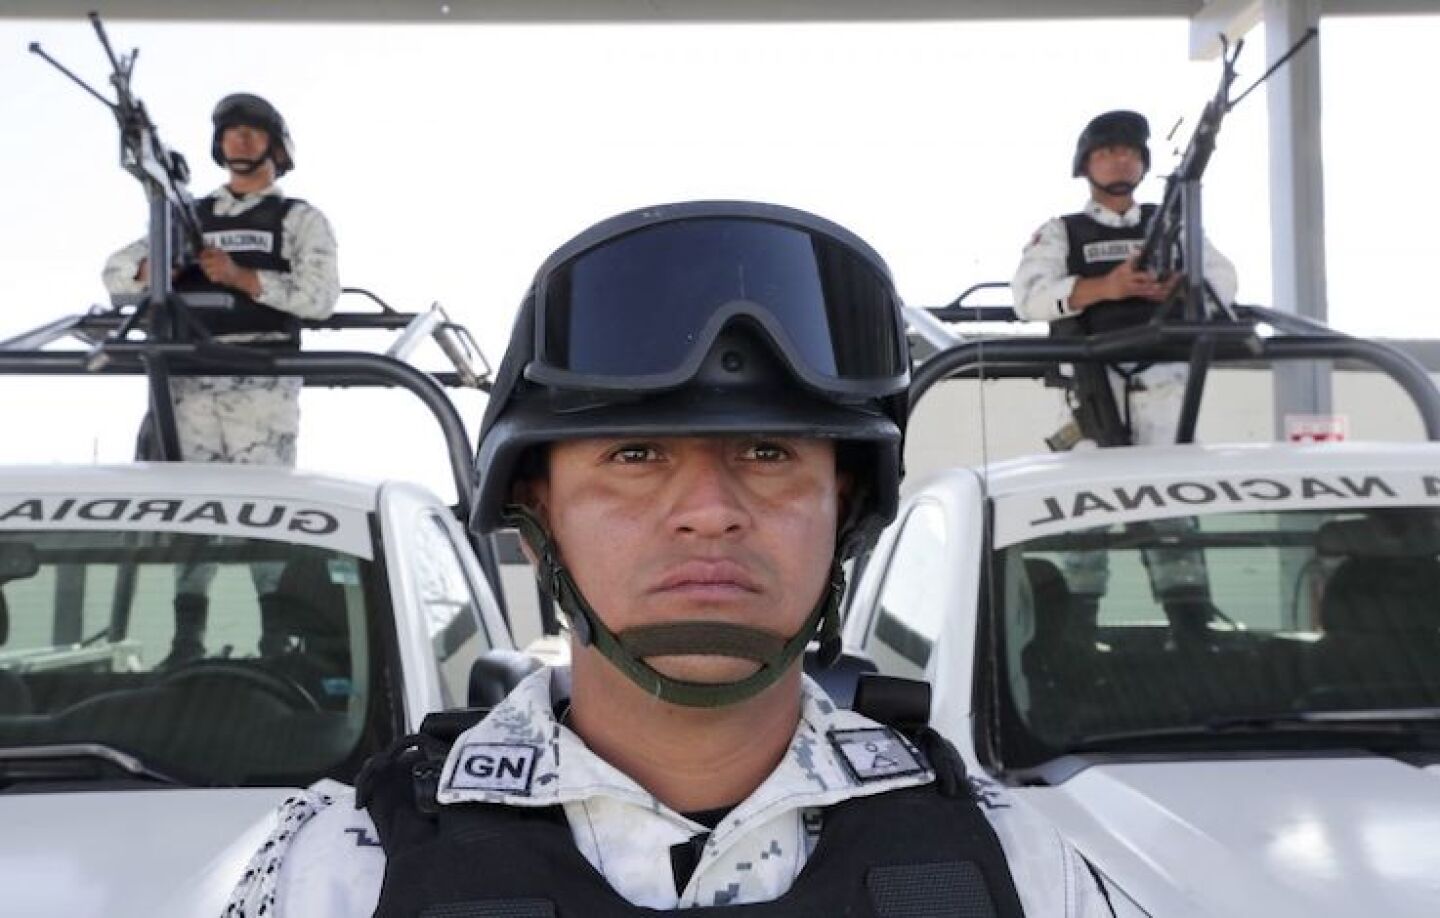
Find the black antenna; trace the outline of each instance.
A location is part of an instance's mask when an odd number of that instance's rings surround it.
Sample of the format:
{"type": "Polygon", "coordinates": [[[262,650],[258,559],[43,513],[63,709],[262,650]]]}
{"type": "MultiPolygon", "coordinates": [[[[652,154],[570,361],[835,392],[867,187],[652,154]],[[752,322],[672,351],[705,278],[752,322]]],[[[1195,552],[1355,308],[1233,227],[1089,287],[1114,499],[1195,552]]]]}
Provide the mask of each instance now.
{"type": "Polygon", "coordinates": [[[1299,40],[1278,59],[1250,86],[1243,91],[1231,104],[1232,108],[1262,84],[1305,45],[1312,40],[1318,38],[1318,28],[1311,26],[1299,40]]]}

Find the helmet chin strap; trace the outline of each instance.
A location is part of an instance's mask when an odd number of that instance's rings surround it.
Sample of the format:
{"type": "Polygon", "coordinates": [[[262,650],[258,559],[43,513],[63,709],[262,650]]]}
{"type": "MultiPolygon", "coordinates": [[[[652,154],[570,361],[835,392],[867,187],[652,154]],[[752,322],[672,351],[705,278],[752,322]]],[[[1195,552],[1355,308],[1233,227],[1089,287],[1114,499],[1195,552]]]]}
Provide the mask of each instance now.
{"type": "Polygon", "coordinates": [[[226,160],[226,165],[228,169],[243,175],[248,175],[253,173],[261,167],[266,158],[256,159],[231,158],[226,160]]]}
{"type": "Polygon", "coordinates": [[[845,583],[838,559],[832,563],[830,582],[823,597],[794,636],[784,639],[763,631],[729,623],[702,621],[663,623],[613,632],[600,620],[556,555],[554,543],[540,521],[528,508],[512,505],[504,511],[504,521],[517,529],[536,555],[541,585],[567,615],[575,635],[582,645],[592,646],[644,691],[666,702],[689,707],[721,707],[751,698],[780,679],[805,649],[812,637],[819,638],[821,662],[829,665],[840,653],[840,627],[839,604],[845,583]],[[675,655],[723,656],[751,660],[760,666],[751,676],[733,682],[697,683],[668,677],[644,662],[644,657],[675,655]]]}
{"type": "Polygon", "coordinates": [[[1115,197],[1126,197],[1131,196],[1138,186],[1138,182],[1132,182],[1120,181],[1102,184],[1089,179],[1091,185],[1108,195],[1115,197]]]}
{"type": "Polygon", "coordinates": [[[273,146],[268,145],[265,151],[258,159],[242,158],[226,158],[225,163],[227,168],[242,175],[250,175],[259,169],[267,160],[274,161],[273,146]]]}

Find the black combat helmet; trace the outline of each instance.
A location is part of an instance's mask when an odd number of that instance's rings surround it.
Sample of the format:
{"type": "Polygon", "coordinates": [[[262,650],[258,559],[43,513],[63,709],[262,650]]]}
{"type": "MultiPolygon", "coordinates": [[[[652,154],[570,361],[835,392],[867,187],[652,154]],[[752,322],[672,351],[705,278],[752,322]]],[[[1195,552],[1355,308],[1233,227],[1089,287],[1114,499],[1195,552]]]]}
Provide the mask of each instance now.
{"type": "Polygon", "coordinates": [[[1116,110],[1101,114],[1089,122],[1078,138],[1072,165],[1072,177],[1085,176],[1086,162],[1092,150],[1107,146],[1126,146],[1140,151],[1145,171],[1149,172],[1151,160],[1148,144],[1150,133],[1148,123],[1144,116],[1136,112],[1127,110],[1116,110]]]}
{"type": "Polygon", "coordinates": [[[269,134],[270,141],[267,154],[275,163],[277,176],[282,176],[294,168],[294,145],[285,122],[278,110],[262,97],[247,93],[235,93],[222,98],[217,104],[212,114],[212,160],[223,168],[227,165],[221,146],[221,138],[225,129],[239,125],[263,129],[269,134]]]}
{"type": "Polygon", "coordinates": [[[887,267],[872,249],[848,230],[814,215],[781,206],[741,202],[693,202],[645,208],[606,220],[566,243],[542,264],[523,302],[481,426],[472,529],[484,533],[515,525],[540,559],[541,581],[568,614],[578,639],[592,644],[645,689],[676,704],[727,704],[754,694],[774,681],[818,631],[826,652],[838,650],[839,561],[896,513],[910,366],[901,306],[887,267]],[[558,441],[603,436],[696,436],[758,433],[833,439],[837,444],[837,463],[854,480],[838,539],[831,589],[800,633],[762,658],[759,672],[738,684],[700,685],[669,679],[648,666],[595,616],[562,566],[539,520],[510,501],[515,480],[533,469],[538,447],[558,441]]]}

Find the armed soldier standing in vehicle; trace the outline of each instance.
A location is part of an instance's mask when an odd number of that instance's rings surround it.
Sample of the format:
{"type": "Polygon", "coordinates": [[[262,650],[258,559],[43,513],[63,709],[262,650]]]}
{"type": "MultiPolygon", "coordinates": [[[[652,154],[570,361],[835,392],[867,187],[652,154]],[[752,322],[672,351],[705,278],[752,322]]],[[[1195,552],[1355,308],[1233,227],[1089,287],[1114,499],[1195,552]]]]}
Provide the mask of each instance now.
{"type": "MultiPolygon", "coordinates": [[[[1147,119],[1134,111],[1109,111],[1094,118],[1079,135],[1072,163],[1072,176],[1086,178],[1090,197],[1081,211],[1046,221],[1027,244],[1011,284],[1016,313],[1025,320],[1068,324],[1083,334],[1095,334],[1150,322],[1158,306],[1168,299],[1181,280],[1180,273],[1163,280],[1138,265],[1136,259],[1156,207],[1136,203],[1134,192],[1151,167],[1147,119]]],[[[1186,371],[1182,364],[1163,363],[1142,367],[1109,367],[1109,379],[1131,445],[1173,443],[1186,371]]],[[[1206,241],[1203,271],[1212,296],[1222,305],[1232,304],[1238,283],[1233,264],[1206,241]]],[[[1082,431],[1083,437],[1094,440],[1094,432],[1082,431]]]]}
{"type": "MultiPolygon", "coordinates": [[[[332,313],[340,293],[335,236],[323,213],[305,201],[285,197],[275,181],[294,168],[293,144],[281,114],[268,101],[248,93],[223,97],[213,112],[212,158],[229,172],[227,183],[196,203],[206,244],[194,265],[186,267],[175,280],[178,291],[220,291],[234,295],[234,305],[226,309],[196,309],[191,313],[216,340],[284,351],[299,349],[300,319],[324,319],[332,313]]],[[[228,376],[224,377],[178,377],[171,381],[183,460],[293,465],[295,461],[300,379],[281,377],[228,376]]],[[[111,295],[139,294],[146,288],[150,267],[143,238],[114,254],[107,262],[102,277],[111,295]]]]}
{"type": "Polygon", "coordinates": [[[954,749],[929,730],[898,730],[836,706],[800,669],[807,643],[818,637],[822,656],[837,652],[842,561],[896,513],[910,363],[896,294],[884,262],[852,233],[810,214],[771,205],[707,202],[654,207],[613,218],[576,237],[544,262],[522,307],[479,436],[474,529],[519,528],[544,585],[571,621],[572,666],[535,672],[453,743],[422,733],[370,762],[357,780],[357,802],[306,792],[285,802],[276,829],[250,865],[225,914],[266,918],[454,915],[623,916],[694,907],[716,916],[742,905],[746,916],[975,914],[1078,917],[1105,914],[1102,896],[1079,856],[999,789],[978,803],[954,749]]]}
{"type": "MultiPolygon", "coordinates": [[[[222,292],[234,297],[229,308],[196,308],[189,313],[216,341],[281,352],[299,350],[301,319],[323,320],[332,313],[340,293],[336,240],[327,219],[306,201],[284,197],[275,180],[295,168],[294,147],[281,114],[263,97],[240,93],[223,97],[213,111],[212,159],[228,171],[228,182],[195,203],[205,243],[193,265],[184,266],[175,279],[175,290],[222,292]]],[[[295,465],[302,381],[297,377],[235,375],[231,376],[174,376],[170,381],[180,456],[185,461],[295,465]]],[[[177,631],[171,661],[178,662],[202,656],[206,597],[214,566],[200,566],[185,572],[177,589],[177,631]]],[[[139,294],[147,288],[150,269],[147,242],[143,238],[109,257],[102,278],[111,295],[139,294]]],[[[140,458],[153,458],[153,431],[148,423],[141,434],[140,458]]],[[[262,594],[274,583],[256,583],[262,594]]]]}
{"type": "MultiPolygon", "coordinates": [[[[1072,162],[1072,176],[1086,178],[1090,195],[1082,210],[1045,222],[1028,243],[1011,284],[1016,313],[1025,320],[1050,322],[1052,335],[1094,335],[1149,323],[1182,282],[1180,272],[1163,279],[1137,263],[1156,206],[1136,203],[1134,192],[1151,167],[1147,119],[1135,111],[1115,110],[1096,116],[1079,135],[1072,162]]],[[[1058,450],[1081,446],[1153,445],[1175,443],[1188,369],[1181,363],[1117,365],[1075,364],[1065,397],[1061,430],[1046,442],[1058,450]]],[[[1194,552],[1157,550],[1146,554],[1156,591],[1180,633],[1196,634],[1212,613],[1201,559],[1194,552]]],[[[1085,552],[1065,557],[1067,581],[1078,605],[1091,624],[1108,579],[1104,552],[1085,552]]],[[[1207,295],[1226,308],[1232,303],[1238,285],[1234,266],[1205,239],[1203,272],[1207,295]]]]}

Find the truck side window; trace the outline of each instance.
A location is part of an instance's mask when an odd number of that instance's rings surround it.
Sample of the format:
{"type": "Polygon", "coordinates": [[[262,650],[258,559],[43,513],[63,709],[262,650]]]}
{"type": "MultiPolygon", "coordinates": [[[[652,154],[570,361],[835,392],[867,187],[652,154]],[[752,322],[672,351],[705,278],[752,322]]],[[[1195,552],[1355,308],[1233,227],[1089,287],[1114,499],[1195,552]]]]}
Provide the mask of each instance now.
{"type": "Polygon", "coordinates": [[[945,599],[938,587],[939,577],[946,558],[944,514],[939,505],[920,503],[908,515],[890,560],[880,594],[879,606],[867,648],[883,673],[922,679],[940,630],[945,599]]]}
{"type": "Polygon", "coordinates": [[[434,514],[427,514],[417,532],[415,564],[420,601],[441,679],[442,697],[447,708],[463,705],[466,699],[470,666],[479,654],[491,647],[491,642],[481,623],[479,598],[475,595],[451,537],[442,520],[434,514]]]}

